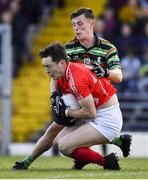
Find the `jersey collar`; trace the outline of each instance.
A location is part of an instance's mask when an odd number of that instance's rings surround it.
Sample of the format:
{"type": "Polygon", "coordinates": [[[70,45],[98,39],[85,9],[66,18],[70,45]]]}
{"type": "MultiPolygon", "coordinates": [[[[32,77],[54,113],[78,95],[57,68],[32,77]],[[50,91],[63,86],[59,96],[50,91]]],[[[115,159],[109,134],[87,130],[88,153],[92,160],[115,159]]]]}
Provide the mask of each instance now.
{"type": "Polygon", "coordinates": [[[65,73],[65,79],[68,80],[68,74],[71,62],[68,62],[65,73]]]}
{"type": "Polygon", "coordinates": [[[76,43],[84,49],[88,51],[88,50],[92,49],[92,48],[97,46],[100,45],[100,40],[98,36],[94,33],[95,42],[93,46],[89,48],[87,48],[81,44],[77,38],[76,39],[76,43]]]}

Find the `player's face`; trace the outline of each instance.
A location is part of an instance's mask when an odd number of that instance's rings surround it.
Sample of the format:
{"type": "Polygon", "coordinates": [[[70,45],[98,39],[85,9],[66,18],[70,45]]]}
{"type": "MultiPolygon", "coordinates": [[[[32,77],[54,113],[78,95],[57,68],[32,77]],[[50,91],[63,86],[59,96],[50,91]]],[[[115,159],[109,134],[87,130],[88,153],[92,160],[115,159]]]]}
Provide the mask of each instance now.
{"type": "Polygon", "coordinates": [[[62,60],[58,63],[57,63],[51,60],[53,59],[49,56],[50,57],[42,58],[42,63],[45,68],[46,73],[50,76],[55,80],[56,80],[64,75],[66,62],[64,61],[66,60],[62,60]]]}
{"type": "Polygon", "coordinates": [[[93,32],[94,23],[94,20],[90,19],[91,18],[87,18],[83,15],[81,15],[77,17],[72,19],[72,23],[74,31],[78,40],[84,40],[91,36],[93,32]]]}

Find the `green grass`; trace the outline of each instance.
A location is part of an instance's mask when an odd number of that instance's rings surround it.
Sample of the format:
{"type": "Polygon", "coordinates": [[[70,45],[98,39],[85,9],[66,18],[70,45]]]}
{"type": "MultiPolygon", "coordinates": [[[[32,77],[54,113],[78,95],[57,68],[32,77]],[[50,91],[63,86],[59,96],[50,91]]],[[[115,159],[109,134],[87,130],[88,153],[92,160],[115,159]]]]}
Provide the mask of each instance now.
{"type": "Polygon", "coordinates": [[[9,156],[4,157],[0,156],[0,178],[5,178],[15,179],[19,178],[28,179],[43,179],[44,178],[49,179],[47,178],[54,179],[90,179],[124,179],[142,179],[140,178],[147,179],[148,177],[148,159],[143,159],[126,158],[120,159],[120,164],[122,169],[119,171],[111,171],[103,170],[102,168],[92,164],[85,167],[82,171],[73,170],[69,169],[72,167],[73,163],[71,159],[70,158],[60,157],[41,157],[33,163],[27,171],[11,171],[11,167],[12,167],[15,161],[18,161],[22,159],[22,157],[7,157],[9,156]]]}

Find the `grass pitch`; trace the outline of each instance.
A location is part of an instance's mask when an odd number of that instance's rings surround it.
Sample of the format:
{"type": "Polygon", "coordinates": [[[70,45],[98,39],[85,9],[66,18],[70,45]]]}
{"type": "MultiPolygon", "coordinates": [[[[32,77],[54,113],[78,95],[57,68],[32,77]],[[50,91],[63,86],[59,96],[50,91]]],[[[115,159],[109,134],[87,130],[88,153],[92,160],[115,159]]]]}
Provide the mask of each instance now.
{"type": "Polygon", "coordinates": [[[72,160],[70,158],[62,157],[41,157],[37,160],[30,166],[29,170],[21,171],[11,171],[11,167],[12,167],[15,161],[19,161],[24,157],[11,157],[7,156],[5,157],[0,156],[0,178],[7,179],[7,178],[12,179],[22,178],[25,179],[78,179],[143,179],[148,179],[148,159],[134,158],[121,158],[120,160],[121,170],[119,171],[115,171],[103,170],[103,168],[92,164],[85,167],[84,170],[80,171],[75,170],[71,170],[71,168],[73,164],[72,160]]]}

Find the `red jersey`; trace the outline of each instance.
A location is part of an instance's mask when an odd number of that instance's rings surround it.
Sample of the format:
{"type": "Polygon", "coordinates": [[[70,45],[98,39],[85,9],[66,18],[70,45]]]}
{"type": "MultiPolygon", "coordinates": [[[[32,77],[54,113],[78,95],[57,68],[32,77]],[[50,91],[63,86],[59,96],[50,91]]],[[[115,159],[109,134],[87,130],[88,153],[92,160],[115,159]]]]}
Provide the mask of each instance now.
{"type": "Polygon", "coordinates": [[[65,94],[69,93],[74,95],[78,101],[82,100],[83,99],[89,95],[92,94],[92,96],[93,96],[96,108],[100,107],[101,106],[107,101],[109,100],[112,95],[116,93],[116,89],[114,87],[107,78],[102,78],[98,79],[96,75],[89,69],[87,68],[82,64],[77,63],[73,63],[69,62],[67,66],[66,72],[64,77],[58,79],[57,83],[61,88],[63,92],[63,94],[65,94]]]}

